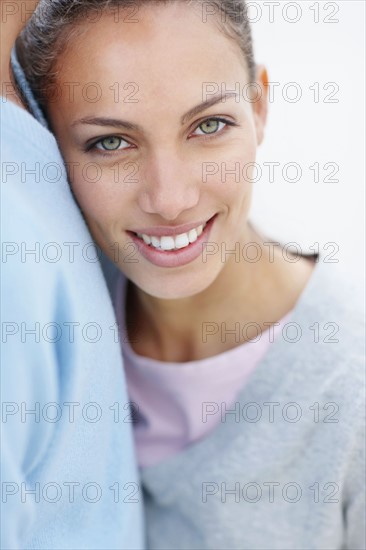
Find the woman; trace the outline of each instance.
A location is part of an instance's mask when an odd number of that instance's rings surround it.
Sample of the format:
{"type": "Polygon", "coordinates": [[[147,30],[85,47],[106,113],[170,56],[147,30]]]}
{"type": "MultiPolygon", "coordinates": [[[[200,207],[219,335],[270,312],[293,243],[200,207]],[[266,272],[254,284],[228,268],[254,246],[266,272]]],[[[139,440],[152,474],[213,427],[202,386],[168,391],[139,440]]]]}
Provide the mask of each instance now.
{"type": "Polygon", "coordinates": [[[244,1],[178,2],[66,1],[44,2],[40,18],[34,18],[22,36],[18,52],[27,77],[56,136],[68,168],[71,187],[97,244],[121,271],[112,289],[121,332],[127,331],[128,338],[121,338],[130,396],[138,408],[134,436],[145,494],[149,548],[282,548],[363,548],[362,428],[361,411],[362,399],[358,315],[337,296],[339,285],[332,266],[308,257],[287,256],[254,228],[248,220],[252,191],[251,175],[257,148],[263,138],[267,107],[267,71],[255,65],[249,25],[244,1]]]}

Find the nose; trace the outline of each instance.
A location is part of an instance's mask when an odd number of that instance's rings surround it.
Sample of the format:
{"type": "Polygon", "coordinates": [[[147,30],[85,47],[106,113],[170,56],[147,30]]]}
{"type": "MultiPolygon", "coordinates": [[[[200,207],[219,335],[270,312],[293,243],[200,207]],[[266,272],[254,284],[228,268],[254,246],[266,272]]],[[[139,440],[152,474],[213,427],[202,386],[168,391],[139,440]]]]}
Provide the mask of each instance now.
{"type": "Polygon", "coordinates": [[[139,193],[139,206],[146,213],[158,215],[168,221],[173,221],[178,218],[183,212],[196,206],[199,200],[200,192],[200,180],[194,174],[192,167],[186,159],[180,158],[176,151],[164,149],[151,155],[144,168],[144,180],[139,193]]]}

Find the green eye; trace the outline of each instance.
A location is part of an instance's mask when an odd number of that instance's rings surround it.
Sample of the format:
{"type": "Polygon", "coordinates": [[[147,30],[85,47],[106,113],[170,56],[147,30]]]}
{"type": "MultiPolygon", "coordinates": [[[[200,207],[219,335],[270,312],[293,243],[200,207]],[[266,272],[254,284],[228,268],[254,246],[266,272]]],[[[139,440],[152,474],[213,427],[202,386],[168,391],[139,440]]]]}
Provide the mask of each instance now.
{"type": "Polygon", "coordinates": [[[209,119],[200,124],[198,128],[205,134],[213,134],[217,132],[219,128],[220,124],[220,121],[216,119],[209,119]]]}
{"type": "Polygon", "coordinates": [[[218,117],[213,117],[207,119],[202,122],[196,128],[192,135],[199,136],[213,136],[217,135],[218,136],[222,134],[222,131],[229,127],[237,127],[239,126],[236,122],[228,120],[224,118],[218,117]]]}
{"type": "Polygon", "coordinates": [[[97,148],[105,150],[110,151],[118,150],[120,147],[123,141],[121,138],[115,136],[111,136],[102,140],[97,144],[97,148]]]}

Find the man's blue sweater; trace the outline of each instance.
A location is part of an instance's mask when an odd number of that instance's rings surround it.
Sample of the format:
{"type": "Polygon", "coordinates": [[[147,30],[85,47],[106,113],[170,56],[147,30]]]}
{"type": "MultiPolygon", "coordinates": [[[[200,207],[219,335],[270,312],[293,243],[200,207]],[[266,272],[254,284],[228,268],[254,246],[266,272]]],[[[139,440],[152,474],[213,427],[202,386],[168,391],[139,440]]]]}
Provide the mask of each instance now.
{"type": "Polygon", "coordinates": [[[2,131],[1,135],[2,271],[1,443],[2,447],[1,486],[2,491],[1,544],[2,549],[139,549],[143,547],[143,529],[141,495],[131,437],[131,420],[114,314],[92,240],[68,186],[64,167],[54,137],[27,112],[1,98],[2,131]]]}

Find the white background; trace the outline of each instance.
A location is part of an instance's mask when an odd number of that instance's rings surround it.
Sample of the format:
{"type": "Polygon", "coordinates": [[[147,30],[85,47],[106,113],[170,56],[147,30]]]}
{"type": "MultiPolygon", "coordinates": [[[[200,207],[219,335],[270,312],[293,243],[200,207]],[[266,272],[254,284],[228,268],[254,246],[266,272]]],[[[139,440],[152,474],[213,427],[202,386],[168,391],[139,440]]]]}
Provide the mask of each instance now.
{"type": "MultiPolygon", "coordinates": [[[[350,275],[362,276],[364,269],[364,164],[365,152],[364,129],[364,48],[365,0],[344,0],[336,2],[318,2],[301,0],[296,2],[247,2],[253,5],[249,12],[252,23],[256,61],[267,66],[270,82],[279,82],[280,86],[273,88],[274,100],[269,106],[269,116],[264,143],[260,148],[257,161],[261,166],[263,162],[280,162],[281,166],[276,169],[274,183],[269,182],[269,169],[264,167],[261,179],[256,183],[251,218],[266,235],[283,243],[296,242],[307,252],[318,241],[321,252],[330,254],[334,248],[323,249],[326,243],[335,242],[340,249],[335,256],[350,275]],[[301,165],[302,177],[298,183],[286,182],[282,174],[283,167],[291,161],[301,165]],[[296,104],[284,99],[282,94],[288,82],[297,82],[301,87],[302,97],[296,104]],[[339,183],[328,183],[323,180],[332,170],[323,170],[323,165],[334,161],[339,167],[339,172],[334,177],[339,183]],[[335,88],[322,89],[329,82],[335,82],[340,89],[331,99],[338,99],[337,103],[323,102],[335,88]],[[320,166],[320,181],[316,184],[314,173],[310,168],[316,161],[320,166]],[[319,82],[319,103],[315,102],[314,92],[308,88],[319,82]],[[270,21],[269,3],[281,5],[274,7],[274,22],[270,21]],[[328,23],[324,21],[326,17],[340,22],[328,23]],[[286,19],[295,20],[301,14],[299,22],[289,23],[286,19]],[[317,15],[314,9],[318,8],[319,22],[314,22],[317,15]]],[[[288,89],[291,99],[297,95],[294,87],[288,89]]],[[[296,172],[289,170],[289,178],[296,178],[296,172]]]]}

